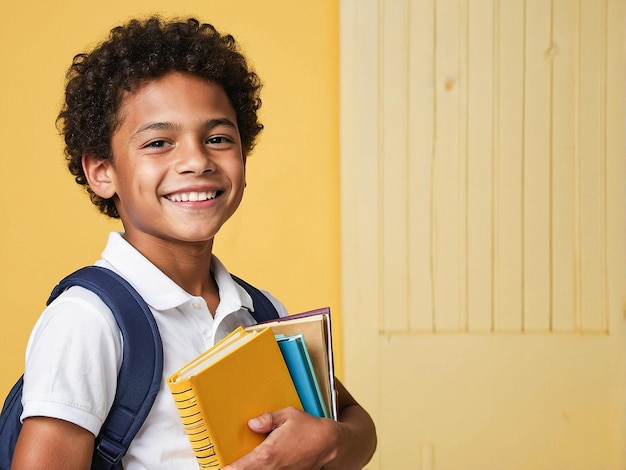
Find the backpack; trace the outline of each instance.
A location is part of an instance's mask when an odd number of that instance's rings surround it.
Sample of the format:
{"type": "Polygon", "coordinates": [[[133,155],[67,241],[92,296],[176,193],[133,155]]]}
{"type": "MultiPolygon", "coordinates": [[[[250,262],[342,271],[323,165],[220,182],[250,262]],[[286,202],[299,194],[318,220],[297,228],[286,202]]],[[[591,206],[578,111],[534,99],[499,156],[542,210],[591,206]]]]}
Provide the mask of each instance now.
{"type": "MultiPolygon", "coordinates": [[[[53,290],[46,304],[47,306],[66,289],[75,285],[84,287],[97,294],[112,311],[123,337],[123,360],[118,376],[118,385],[111,409],[95,442],[91,470],[110,470],[122,468],[121,460],[149,413],[160,387],[163,364],[163,355],[161,339],[155,320],[146,303],[129,283],[111,270],[96,266],[89,266],[80,269],[63,279],[53,290]]],[[[0,470],[10,470],[14,448],[22,426],[20,420],[22,409],[21,401],[23,382],[23,375],[13,387],[6,399],[0,415],[0,470]]],[[[254,310],[251,314],[257,322],[278,318],[278,313],[272,303],[262,292],[236,276],[231,277],[246,290],[253,300],[254,310]]]]}

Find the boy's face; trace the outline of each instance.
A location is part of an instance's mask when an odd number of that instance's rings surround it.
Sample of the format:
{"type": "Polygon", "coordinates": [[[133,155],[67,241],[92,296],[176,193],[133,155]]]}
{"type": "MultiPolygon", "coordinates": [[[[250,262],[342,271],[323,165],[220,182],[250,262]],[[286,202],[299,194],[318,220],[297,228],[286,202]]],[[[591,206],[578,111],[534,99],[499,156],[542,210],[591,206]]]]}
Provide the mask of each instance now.
{"type": "Polygon", "coordinates": [[[204,242],[212,240],[222,225],[235,212],[242,198],[245,185],[245,163],[237,123],[237,117],[222,87],[192,75],[180,73],[170,73],[158,79],[145,83],[123,99],[119,115],[122,123],[112,136],[113,161],[107,169],[115,196],[115,201],[129,242],[139,248],[147,242],[204,242]]]}

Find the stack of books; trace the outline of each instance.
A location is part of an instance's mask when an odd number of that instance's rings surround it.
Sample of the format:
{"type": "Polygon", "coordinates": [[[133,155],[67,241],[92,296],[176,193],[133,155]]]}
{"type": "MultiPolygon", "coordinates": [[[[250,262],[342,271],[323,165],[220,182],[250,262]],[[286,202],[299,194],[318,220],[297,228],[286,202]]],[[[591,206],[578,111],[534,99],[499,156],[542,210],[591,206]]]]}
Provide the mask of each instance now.
{"type": "Polygon", "coordinates": [[[322,418],[337,419],[337,409],[330,313],[330,308],[323,308],[246,327],[240,327],[168,378],[167,383],[178,408],[184,427],[201,468],[220,468],[235,461],[261,443],[266,436],[251,431],[246,423],[249,419],[264,413],[291,406],[322,418]]]}

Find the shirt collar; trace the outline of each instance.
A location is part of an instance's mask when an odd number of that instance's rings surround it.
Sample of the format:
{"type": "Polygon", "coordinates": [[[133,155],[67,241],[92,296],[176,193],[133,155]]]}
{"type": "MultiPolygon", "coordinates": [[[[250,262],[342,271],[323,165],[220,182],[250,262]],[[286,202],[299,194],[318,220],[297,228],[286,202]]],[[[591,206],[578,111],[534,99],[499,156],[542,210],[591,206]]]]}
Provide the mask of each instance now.
{"type": "MultiPolygon", "coordinates": [[[[137,291],[148,304],[156,310],[163,311],[177,307],[193,299],[193,296],[185,291],[168,277],[129,243],[123,238],[122,233],[112,232],[109,236],[107,244],[102,254],[102,258],[97,264],[108,267],[124,277],[137,291]]],[[[220,302],[215,316],[232,312],[244,308],[252,311],[252,301],[248,293],[234,281],[224,266],[216,257],[212,255],[211,270],[218,286],[220,297],[220,302]]]]}

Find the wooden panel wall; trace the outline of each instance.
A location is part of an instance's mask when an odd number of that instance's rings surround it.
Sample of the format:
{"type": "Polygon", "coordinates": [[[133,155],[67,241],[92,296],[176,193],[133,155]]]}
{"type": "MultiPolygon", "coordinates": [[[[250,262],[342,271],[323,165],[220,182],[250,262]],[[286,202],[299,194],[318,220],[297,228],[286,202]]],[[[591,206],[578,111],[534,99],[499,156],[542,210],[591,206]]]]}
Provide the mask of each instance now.
{"type": "Polygon", "coordinates": [[[607,138],[607,39],[611,0],[397,0],[377,3],[379,24],[372,25],[379,40],[376,53],[378,92],[377,180],[372,186],[379,203],[371,208],[379,219],[380,329],[384,332],[576,332],[604,333],[608,331],[607,296],[606,204],[607,138]]]}

